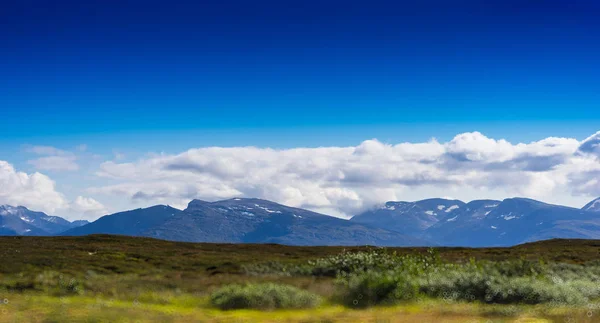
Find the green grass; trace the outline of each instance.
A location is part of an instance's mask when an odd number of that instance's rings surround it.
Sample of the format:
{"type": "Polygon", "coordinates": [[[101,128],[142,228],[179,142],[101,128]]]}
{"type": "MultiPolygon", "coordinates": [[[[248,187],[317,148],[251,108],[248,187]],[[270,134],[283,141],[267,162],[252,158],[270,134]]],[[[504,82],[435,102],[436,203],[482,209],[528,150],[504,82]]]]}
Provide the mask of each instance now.
{"type": "Polygon", "coordinates": [[[238,309],[282,309],[305,308],[313,308],[319,305],[322,301],[320,296],[292,286],[269,283],[261,284],[233,285],[227,285],[212,293],[210,298],[211,304],[218,308],[225,310],[238,309]]]}
{"type": "Polygon", "coordinates": [[[467,320],[500,322],[531,318],[544,318],[551,321],[575,318],[577,322],[592,322],[600,319],[600,242],[585,240],[553,240],[507,248],[388,248],[364,247],[297,247],[274,245],[180,243],[144,238],[102,235],[83,237],[0,237],[0,300],[8,299],[8,304],[0,304],[0,321],[43,322],[87,321],[91,322],[136,321],[274,322],[282,320],[291,322],[350,321],[434,321],[463,322],[467,320]],[[242,307],[270,309],[270,314],[252,310],[222,311],[242,307]],[[281,308],[318,306],[308,309],[283,309],[281,308]],[[244,306],[235,305],[241,299],[244,306]]]}

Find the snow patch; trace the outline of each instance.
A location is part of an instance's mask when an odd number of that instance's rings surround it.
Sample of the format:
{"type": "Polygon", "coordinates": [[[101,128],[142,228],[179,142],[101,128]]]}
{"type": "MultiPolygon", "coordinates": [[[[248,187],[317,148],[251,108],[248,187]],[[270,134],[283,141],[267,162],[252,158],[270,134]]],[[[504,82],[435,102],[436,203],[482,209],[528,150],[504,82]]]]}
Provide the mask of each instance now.
{"type": "Polygon", "coordinates": [[[281,211],[277,211],[271,210],[265,207],[263,207],[257,204],[254,205],[259,208],[264,210],[269,213],[282,213],[281,211]]]}
{"type": "Polygon", "coordinates": [[[0,215],[11,215],[16,214],[18,213],[18,209],[13,207],[7,206],[2,206],[3,208],[4,209],[0,211],[0,215]]]}
{"type": "Polygon", "coordinates": [[[585,209],[586,210],[593,211],[600,210],[600,199],[595,199],[590,206],[585,209]]]}
{"type": "Polygon", "coordinates": [[[425,212],[426,214],[431,215],[436,215],[436,213],[430,210],[429,210],[425,212]]]}
{"type": "Polygon", "coordinates": [[[382,208],[381,206],[381,209],[385,209],[392,210],[392,211],[396,209],[395,205],[392,205],[384,204],[382,208]]]}
{"type": "Polygon", "coordinates": [[[27,217],[21,216],[20,215],[20,219],[24,221],[30,223],[35,221],[27,217]]]}
{"type": "Polygon", "coordinates": [[[507,216],[503,218],[506,220],[511,220],[517,218],[516,216],[507,216]]]}
{"type": "Polygon", "coordinates": [[[483,207],[488,208],[493,208],[498,206],[498,204],[493,204],[491,205],[486,205],[483,207]]]}
{"type": "Polygon", "coordinates": [[[447,213],[451,212],[451,211],[459,208],[459,206],[457,205],[453,205],[451,206],[444,211],[447,213]]]}
{"type": "Polygon", "coordinates": [[[492,229],[497,229],[497,227],[495,226],[491,226],[492,229]]]}
{"type": "Polygon", "coordinates": [[[456,216],[452,218],[446,220],[447,222],[451,222],[456,220],[458,216],[456,216]]]}
{"type": "Polygon", "coordinates": [[[442,210],[447,206],[442,205],[438,205],[437,208],[438,210],[442,210]]]}

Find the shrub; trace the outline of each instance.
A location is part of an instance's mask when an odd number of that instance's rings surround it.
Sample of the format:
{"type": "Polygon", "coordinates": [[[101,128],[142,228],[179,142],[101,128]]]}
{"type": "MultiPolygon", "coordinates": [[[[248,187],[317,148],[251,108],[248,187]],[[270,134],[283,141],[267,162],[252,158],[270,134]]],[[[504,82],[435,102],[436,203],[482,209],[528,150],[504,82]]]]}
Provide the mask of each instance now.
{"type": "Polygon", "coordinates": [[[338,288],[336,297],[341,303],[351,307],[362,307],[391,304],[420,297],[442,298],[448,301],[477,301],[489,303],[510,304],[518,303],[527,304],[552,303],[565,304],[578,304],[600,298],[600,261],[582,265],[559,263],[550,263],[520,259],[500,261],[478,261],[473,259],[461,264],[442,262],[434,249],[423,255],[407,255],[403,256],[387,252],[383,249],[375,249],[368,252],[344,253],[296,265],[275,263],[255,265],[254,273],[282,273],[288,275],[305,275],[337,277],[338,288]]]}
{"type": "Polygon", "coordinates": [[[217,307],[224,310],[237,309],[268,309],[291,308],[310,308],[320,305],[321,299],[319,296],[292,286],[269,283],[264,284],[230,285],[220,288],[211,295],[210,300],[213,306],[217,307]]]}
{"type": "Polygon", "coordinates": [[[338,284],[342,285],[342,291],[338,296],[339,299],[345,306],[362,308],[377,305],[391,305],[404,300],[414,299],[418,294],[418,287],[409,279],[405,279],[403,276],[391,271],[385,272],[378,272],[373,271],[360,274],[354,274],[338,280],[338,284]]]}
{"type": "Polygon", "coordinates": [[[289,276],[308,275],[312,276],[335,277],[342,275],[372,271],[404,270],[413,274],[417,274],[442,264],[436,251],[432,249],[425,255],[419,255],[401,256],[394,253],[388,253],[385,249],[381,248],[365,252],[344,252],[338,255],[331,256],[314,260],[301,264],[284,264],[277,262],[260,263],[243,266],[244,271],[248,274],[253,275],[259,275],[272,274],[289,276]]]}
{"type": "Polygon", "coordinates": [[[34,281],[35,288],[42,290],[47,293],[58,296],[83,294],[84,288],[82,281],[74,277],[54,271],[46,271],[37,275],[34,281]]]}

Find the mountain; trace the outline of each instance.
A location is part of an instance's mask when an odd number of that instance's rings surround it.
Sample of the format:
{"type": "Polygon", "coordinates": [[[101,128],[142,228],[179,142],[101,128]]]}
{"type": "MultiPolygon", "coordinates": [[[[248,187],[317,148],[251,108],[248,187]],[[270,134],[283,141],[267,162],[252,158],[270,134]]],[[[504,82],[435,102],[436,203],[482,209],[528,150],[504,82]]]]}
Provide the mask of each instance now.
{"type": "MultiPolygon", "coordinates": [[[[436,241],[447,243],[453,239],[453,235],[457,235],[464,234],[466,230],[473,230],[477,227],[478,223],[482,223],[482,220],[496,208],[502,202],[495,200],[474,200],[457,209],[450,213],[439,221],[428,228],[426,230],[425,236],[436,241]]],[[[472,238],[473,235],[478,234],[475,232],[469,232],[469,239],[477,240],[472,238]]]]}
{"type": "Polygon", "coordinates": [[[290,207],[261,199],[236,198],[227,200],[211,202],[192,200],[184,211],[164,205],[116,213],[102,217],[92,223],[81,221],[70,222],[64,219],[29,210],[24,207],[0,206],[0,235],[85,235],[99,233],[149,237],[175,241],[229,243],[275,243],[291,245],[366,245],[389,246],[423,246],[434,245],[476,247],[509,246],[545,239],[558,238],[600,239],[600,198],[590,202],[581,209],[549,204],[525,198],[511,198],[503,200],[476,200],[466,203],[461,201],[437,198],[413,202],[391,201],[380,207],[364,212],[346,220],[297,208],[290,207]]]}
{"type": "Polygon", "coordinates": [[[93,222],[64,232],[60,235],[75,236],[93,234],[113,234],[137,236],[146,236],[146,231],[150,229],[164,224],[170,218],[183,211],[164,205],[158,205],[152,207],[127,211],[104,216],[93,222]]]}
{"type": "Polygon", "coordinates": [[[105,233],[143,236],[176,241],[234,243],[275,243],[293,245],[361,245],[402,246],[431,245],[429,242],[386,229],[378,228],[301,209],[289,207],[265,200],[257,199],[236,198],[228,200],[213,202],[197,200],[191,201],[186,209],[181,211],[165,206],[157,206],[114,214],[103,217],[92,223],[79,228],[67,231],[64,235],[82,235],[96,233],[105,233]]]}
{"type": "Polygon", "coordinates": [[[71,222],[60,217],[54,216],[50,216],[42,212],[38,212],[32,211],[22,206],[18,206],[0,205],[0,235],[54,235],[64,231],[78,226],[87,224],[88,222],[82,220],[71,222]]]}
{"type": "Polygon", "coordinates": [[[600,212],[600,198],[597,198],[584,206],[581,210],[595,212],[600,212]]]}
{"type": "Polygon", "coordinates": [[[411,202],[387,202],[382,207],[364,212],[351,218],[351,222],[366,224],[395,231],[406,234],[420,235],[423,231],[447,217],[463,207],[465,203],[458,200],[452,200],[437,198],[411,202]]]}
{"type": "Polygon", "coordinates": [[[511,198],[501,201],[473,201],[452,215],[452,220],[441,221],[426,230],[426,237],[434,238],[439,244],[450,246],[466,246],[470,247],[493,246],[509,246],[527,242],[555,238],[567,238],[600,239],[600,217],[597,213],[569,207],[549,204],[525,198],[511,198]],[[494,207],[493,203],[499,203],[494,207]]]}

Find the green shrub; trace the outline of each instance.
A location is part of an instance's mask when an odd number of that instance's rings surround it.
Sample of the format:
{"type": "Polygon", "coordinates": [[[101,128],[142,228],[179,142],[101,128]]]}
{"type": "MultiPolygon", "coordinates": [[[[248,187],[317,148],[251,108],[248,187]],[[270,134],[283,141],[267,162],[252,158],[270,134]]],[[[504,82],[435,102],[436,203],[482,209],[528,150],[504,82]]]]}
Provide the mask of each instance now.
{"type": "Polygon", "coordinates": [[[54,271],[44,271],[36,276],[34,279],[34,283],[35,289],[38,289],[50,294],[58,296],[69,295],[76,295],[83,294],[84,288],[82,281],[74,277],[54,271]]]}
{"type": "Polygon", "coordinates": [[[217,307],[224,310],[237,309],[268,309],[291,308],[310,308],[320,305],[321,299],[319,296],[292,286],[269,283],[264,284],[230,285],[220,288],[211,295],[210,300],[213,306],[217,307]]]}
{"type": "Polygon", "coordinates": [[[375,305],[391,305],[404,300],[410,300],[416,298],[418,294],[418,287],[409,279],[405,279],[405,277],[394,272],[379,272],[371,271],[360,274],[354,274],[338,280],[338,284],[342,286],[342,291],[338,296],[339,300],[345,305],[351,307],[363,308],[375,305]]]}
{"type": "Polygon", "coordinates": [[[441,264],[439,256],[435,250],[430,249],[426,255],[420,255],[400,256],[395,253],[389,253],[383,247],[366,252],[344,252],[338,255],[331,256],[314,260],[301,264],[285,264],[278,262],[273,262],[253,264],[243,266],[244,271],[248,274],[253,275],[259,275],[272,274],[290,276],[301,276],[306,275],[328,277],[336,277],[341,275],[365,272],[368,271],[383,271],[403,269],[404,271],[417,274],[441,264]]]}
{"type": "Polygon", "coordinates": [[[523,259],[500,261],[479,261],[472,259],[461,264],[453,263],[443,263],[435,251],[431,249],[427,254],[401,256],[379,248],[368,252],[344,253],[296,265],[273,263],[255,265],[253,273],[267,274],[279,272],[288,275],[304,275],[338,277],[337,300],[349,307],[362,307],[391,304],[420,297],[440,298],[449,301],[474,301],[503,304],[537,304],[541,303],[580,304],[590,300],[600,299],[600,262],[579,265],[562,263],[548,263],[523,259]]]}

